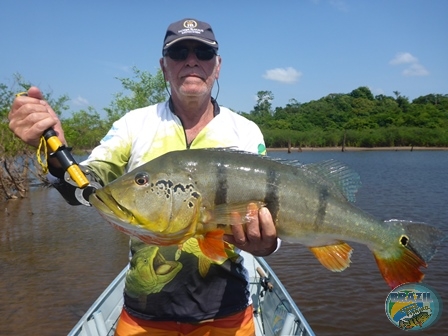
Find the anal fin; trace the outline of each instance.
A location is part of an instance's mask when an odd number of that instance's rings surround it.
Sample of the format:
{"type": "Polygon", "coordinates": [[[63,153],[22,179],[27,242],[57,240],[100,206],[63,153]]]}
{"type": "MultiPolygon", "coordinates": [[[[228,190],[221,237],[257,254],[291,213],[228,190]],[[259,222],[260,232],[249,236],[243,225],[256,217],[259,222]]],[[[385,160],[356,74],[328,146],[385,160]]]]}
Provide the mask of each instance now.
{"type": "Polygon", "coordinates": [[[330,270],[334,272],[340,272],[344,270],[348,267],[351,262],[350,258],[353,250],[347,243],[343,242],[338,242],[340,243],[329,245],[313,247],[308,247],[323,266],[330,270]]]}

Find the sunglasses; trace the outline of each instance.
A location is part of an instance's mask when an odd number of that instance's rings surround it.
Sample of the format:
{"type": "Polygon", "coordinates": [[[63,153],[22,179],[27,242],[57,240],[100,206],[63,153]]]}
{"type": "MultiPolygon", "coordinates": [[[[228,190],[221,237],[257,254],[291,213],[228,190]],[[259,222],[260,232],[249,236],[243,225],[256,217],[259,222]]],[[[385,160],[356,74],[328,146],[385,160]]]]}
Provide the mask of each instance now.
{"type": "MultiPolygon", "coordinates": [[[[186,47],[179,46],[177,47],[172,47],[164,50],[163,55],[169,57],[175,61],[181,61],[186,60],[191,50],[190,48],[186,47]]],[[[216,50],[210,47],[198,47],[192,49],[196,56],[198,60],[203,61],[210,61],[213,57],[217,55],[216,50]]]]}

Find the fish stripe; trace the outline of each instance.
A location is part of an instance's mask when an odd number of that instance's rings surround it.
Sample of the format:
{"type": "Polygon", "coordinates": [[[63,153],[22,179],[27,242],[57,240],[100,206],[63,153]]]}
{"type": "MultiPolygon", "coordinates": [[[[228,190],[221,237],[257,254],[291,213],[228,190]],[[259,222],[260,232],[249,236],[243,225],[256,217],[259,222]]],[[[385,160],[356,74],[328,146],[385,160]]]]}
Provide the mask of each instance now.
{"type": "Polygon", "coordinates": [[[219,164],[217,167],[217,172],[216,170],[217,178],[217,182],[215,195],[215,199],[214,201],[215,205],[219,205],[227,203],[228,182],[227,175],[227,171],[224,165],[219,164]]]}
{"type": "Polygon", "coordinates": [[[265,203],[271,214],[275,222],[278,218],[278,215],[280,207],[279,188],[278,190],[279,180],[278,182],[279,177],[279,173],[275,170],[268,170],[266,173],[266,183],[264,203],[265,203]]]}
{"type": "Polygon", "coordinates": [[[315,227],[315,230],[318,231],[320,226],[324,223],[327,208],[328,204],[328,199],[330,195],[329,191],[327,187],[323,187],[320,191],[319,198],[319,206],[317,212],[316,218],[314,223],[315,227]]]}

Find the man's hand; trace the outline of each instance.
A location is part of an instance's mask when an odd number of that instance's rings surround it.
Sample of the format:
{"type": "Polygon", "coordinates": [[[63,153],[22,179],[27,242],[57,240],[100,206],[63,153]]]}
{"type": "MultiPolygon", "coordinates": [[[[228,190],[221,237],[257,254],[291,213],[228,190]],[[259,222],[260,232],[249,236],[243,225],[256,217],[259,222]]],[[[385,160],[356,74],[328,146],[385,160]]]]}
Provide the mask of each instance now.
{"type": "Polygon", "coordinates": [[[59,119],[54,111],[43,98],[41,91],[36,87],[31,87],[28,91],[28,96],[19,96],[15,98],[8,116],[10,129],[21,139],[26,143],[37,148],[38,146],[42,135],[48,128],[53,127],[59,138],[63,144],[66,144],[63,130],[59,119]]]}
{"type": "Polygon", "coordinates": [[[240,214],[236,212],[232,214],[232,231],[233,235],[225,235],[225,240],[239,248],[256,256],[265,256],[274,252],[277,247],[277,238],[275,225],[268,209],[263,207],[259,210],[257,205],[253,203],[250,203],[247,208],[246,218],[248,219],[246,225],[246,230],[244,230],[240,214]]]}

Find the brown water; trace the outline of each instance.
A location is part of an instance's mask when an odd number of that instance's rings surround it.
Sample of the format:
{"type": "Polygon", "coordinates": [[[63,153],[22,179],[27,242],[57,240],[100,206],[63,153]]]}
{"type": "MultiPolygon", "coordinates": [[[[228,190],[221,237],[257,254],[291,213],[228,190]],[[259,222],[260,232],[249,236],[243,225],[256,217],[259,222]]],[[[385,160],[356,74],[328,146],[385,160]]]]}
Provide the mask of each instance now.
{"type": "MultiPolygon", "coordinates": [[[[109,227],[93,208],[68,206],[54,189],[38,189],[33,191],[28,199],[0,203],[0,335],[65,335],[126,263],[128,254],[128,240],[126,236],[109,227]]],[[[401,335],[405,333],[391,324],[384,311],[384,302],[390,290],[381,277],[371,253],[363,245],[351,244],[355,249],[350,267],[342,273],[333,273],[321,267],[308,250],[301,246],[284,244],[276,254],[266,258],[285,285],[312,327],[318,335],[401,335]]],[[[358,206],[382,219],[400,218],[428,222],[441,228],[448,234],[448,152],[364,153],[328,153],[270,154],[310,162],[333,158],[346,163],[361,174],[363,186],[358,194],[358,206]]],[[[445,241],[438,253],[429,265],[424,282],[438,291],[447,308],[448,304],[448,242],[445,241]]],[[[418,334],[427,335],[448,335],[447,315],[446,310],[437,324],[418,334]]]]}
{"type": "Polygon", "coordinates": [[[57,191],[51,188],[32,191],[29,199],[10,201],[2,205],[0,217],[0,335],[66,335],[98,296],[126,264],[127,254],[128,238],[104,223],[93,208],[68,206],[57,191]]]}

